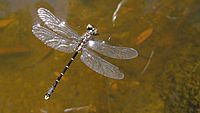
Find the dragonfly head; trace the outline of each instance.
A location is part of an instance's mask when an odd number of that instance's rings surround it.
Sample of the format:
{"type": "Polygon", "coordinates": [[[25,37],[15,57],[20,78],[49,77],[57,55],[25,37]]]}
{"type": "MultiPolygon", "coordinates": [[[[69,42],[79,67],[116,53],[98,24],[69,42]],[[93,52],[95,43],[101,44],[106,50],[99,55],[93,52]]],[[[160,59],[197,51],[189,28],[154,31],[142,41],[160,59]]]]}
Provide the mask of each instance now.
{"type": "Polygon", "coordinates": [[[91,24],[88,24],[87,27],[87,32],[92,35],[98,35],[97,30],[98,29],[94,28],[91,24]]]}

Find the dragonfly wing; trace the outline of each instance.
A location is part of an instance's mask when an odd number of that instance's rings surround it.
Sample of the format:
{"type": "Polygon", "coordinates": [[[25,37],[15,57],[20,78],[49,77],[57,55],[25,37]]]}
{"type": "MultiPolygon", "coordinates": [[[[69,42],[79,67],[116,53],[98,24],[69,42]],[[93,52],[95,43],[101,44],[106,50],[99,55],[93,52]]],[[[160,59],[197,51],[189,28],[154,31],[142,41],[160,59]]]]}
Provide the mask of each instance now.
{"type": "Polygon", "coordinates": [[[39,8],[38,11],[38,15],[40,18],[44,23],[44,24],[54,31],[60,34],[68,37],[69,38],[74,38],[80,40],[80,36],[74,31],[63,21],[61,21],[56,17],[48,10],[44,8],[39,8]]]}
{"type": "Polygon", "coordinates": [[[81,57],[82,62],[84,63],[90,68],[96,72],[110,78],[117,79],[122,79],[124,78],[124,74],[121,72],[120,72],[119,68],[103,59],[97,55],[93,52],[88,50],[89,49],[83,48],[82,54],[81,57]]]}
{"type": "Polygon", "coordinates": [[[99,53],[112,58],[121,59],[129,59],[134,58],[138,56],[138,52],[134,49],[132,48],[122,47],[112,46],[104,43],[104,41],[95,41],[91,40],[89,41],[88,42],[88,46],[92,49],[98,52],[99,53]]]}
{"type": "Polygon", "coordinates": [[[53,48],[63,52],[69,53],[73,52],[76,47],[78,46],[78,42],[74,41],[76,40],[71,40],[63,37],[44,27],[43,27],[39,24],[35,25],[33,25],[32,30],[33,34],[39,39],[45,43],[47,45],[53,48]]]}

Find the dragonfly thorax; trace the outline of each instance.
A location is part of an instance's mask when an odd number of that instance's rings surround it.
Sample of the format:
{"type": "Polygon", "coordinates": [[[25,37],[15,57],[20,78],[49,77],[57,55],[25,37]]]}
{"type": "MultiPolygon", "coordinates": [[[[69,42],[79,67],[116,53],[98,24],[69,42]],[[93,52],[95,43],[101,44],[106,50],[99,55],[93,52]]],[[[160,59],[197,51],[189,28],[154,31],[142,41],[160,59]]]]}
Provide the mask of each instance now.
{"type": "Polygon", "coordinates": [[[92,39],[92,34],[91,33],[87,31],[82,37],[82,38],[81,42],[77,48],[78,48],[77,51],[81,51],[83,47],[85,47],[86,46],[88,41],[92,39]]]}
{"type": "Polygon", "coordinates": [[[97,29],[95,28],[90,24],[88,24],[87,27],[87,32],[82,36],[82,40],[78,47],[77,51],[81,51],[82,48],[86,46],[87,46],[87,42],[90,40],[93,40],[93,37],[91,37],[97,35],[97,29]]]}

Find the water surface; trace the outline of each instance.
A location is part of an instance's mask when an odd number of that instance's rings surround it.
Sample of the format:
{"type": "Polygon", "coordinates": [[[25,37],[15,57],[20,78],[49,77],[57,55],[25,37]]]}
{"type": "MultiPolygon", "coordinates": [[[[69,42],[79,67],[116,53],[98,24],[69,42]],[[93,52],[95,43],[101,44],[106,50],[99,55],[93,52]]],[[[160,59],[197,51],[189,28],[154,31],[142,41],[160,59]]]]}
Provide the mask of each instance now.
{"type": "Polygon", "coordinates": [[[157,0],[125,0],[118,11],[114,24],[112,16],[121,0],[66,0],[64,1],[60,0],[56,1],[50,0],[30,0],[26,1],[20,0],[0,0],[0,87],[1,91],[0,96],[0,113],[62,113],[67,108],[85,106],[92,106],[92,109],[83,109],[71,112],[84,113],[196,113],[200,112],[200,76],[199,68],[200,60],[200,37],[200,2],[197,0],[185,0],[179,1],[169,0],[165,1],[157,0]],[[136,49],[140,53],[137,58],[129,60],[119,60],[103,57],[110,62],[118,66],[125,75],[124,80],[114,80],[98,74],[91,70],[81,62],[78,56],[71,66],[69,70],[62,79],[56,90],[48,102],[44,100],[44,95],[67,63],[73,54],[66,54],[55,50],[46,46],[32,34],[31,30],[33,24],[40,22],[37,16],[37,10],[40,6],[52,11],[56,16],[65,21],[75,30],[81,35],[85,32],[87,23],[93,24],[98,30],[100,34],[97,38],[101,40],[105,40],[114,45],[131,47],[136,49]]]}

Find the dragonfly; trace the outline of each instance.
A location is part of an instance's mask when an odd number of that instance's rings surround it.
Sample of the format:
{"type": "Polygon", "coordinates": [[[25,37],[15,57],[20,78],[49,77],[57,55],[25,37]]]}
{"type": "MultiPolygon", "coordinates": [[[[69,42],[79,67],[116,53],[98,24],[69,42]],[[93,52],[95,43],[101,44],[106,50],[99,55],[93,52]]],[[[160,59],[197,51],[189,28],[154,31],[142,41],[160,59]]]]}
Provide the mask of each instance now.
{"type": "Polygon", "coordinates": [[[74,54],[71,58],[71,59],[64,68],[60,75],[53,84],[45,95],[45,99],[48,100],[54,91],[56,87],[60,81],[62,77],[66,72],[75,58],[79,53],[81,53],[80,60],[87,66],[94,71],[100,74],[113,79],[122,79],[124,78],[124,74],[120,71],[118,67],[110,63],[99,56],[98,53],[111,58],[120,59],[130,59],[134,58],[138,56],[138,52],[135,49],[126,47],[114,46],[108,44],[103,41],[102,41],[95,39],[95,36],[98,35],[97,29],[92,25],[88,24],[86,28],[86,32],[82,35],[80,35],[73,30],[65,21],[62,21],[55,16],[48,10],[44,8],[39,8],[37,11],[39,17],[42,21],[42,23],[39,23],[32,26],[32,33],[40,40],[45,44],[48,46],[53,48],[59,51],[67,53],[71,53],[74,52],[74,54]]]}

